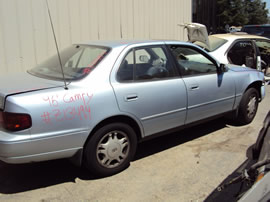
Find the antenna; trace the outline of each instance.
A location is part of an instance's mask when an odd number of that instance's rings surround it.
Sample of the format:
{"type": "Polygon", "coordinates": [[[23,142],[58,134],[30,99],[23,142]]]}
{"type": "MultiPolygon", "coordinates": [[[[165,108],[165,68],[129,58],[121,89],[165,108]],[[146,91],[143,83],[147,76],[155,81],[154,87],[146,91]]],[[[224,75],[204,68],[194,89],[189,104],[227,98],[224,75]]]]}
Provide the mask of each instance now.
{"type": "Polygon", "coordinates": [[[64,74],[63,67],[59,51],[57,42],[55,33],[53,25],[51,16],[49,8],[48,0],[46,0],[46,3],[49,17],[52,30],[55,42],[55,44],[57,51],[59,61],[60,65],[63,78],[65,88],[64,86],[65,91],[66,90],[68,90],[65,77],[64,74]]]}

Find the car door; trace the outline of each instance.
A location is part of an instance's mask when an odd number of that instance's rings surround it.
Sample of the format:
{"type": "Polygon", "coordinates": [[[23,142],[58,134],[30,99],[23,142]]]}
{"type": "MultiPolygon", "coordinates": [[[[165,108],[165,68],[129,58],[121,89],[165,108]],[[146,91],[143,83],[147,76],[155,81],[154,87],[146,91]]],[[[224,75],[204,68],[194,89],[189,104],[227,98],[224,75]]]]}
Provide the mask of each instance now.
{"type": "Polygon", "coordinates": [[[146,46],[144,47],[137,47],[131,48],[125,52],[115,76],[115,80],[111,79],[112,85],[119,105],[120,111],[130,114],[140,120],[144,128],[144,132],[146,136],[183,125],[186,117],[187,97],[185,84],[182,79],[178,77],[170,59],[169,59],[164,46],[146,46]]]}
{"type": "Polygon", "coordinates": [[[193,46],[183,45],[169,45],[169,49],[170,49],[177,62],[178,67],[181,74],[184,82],[187,87],[188,101],[188,109],[186,123],[187,124],[204,119],[227,112],[232,110],[234,102],[235,96],[235,86],[233,78],[228,72],[217,73],[217,65],[214,59],[210,57],[207,53],[193,46]]]}

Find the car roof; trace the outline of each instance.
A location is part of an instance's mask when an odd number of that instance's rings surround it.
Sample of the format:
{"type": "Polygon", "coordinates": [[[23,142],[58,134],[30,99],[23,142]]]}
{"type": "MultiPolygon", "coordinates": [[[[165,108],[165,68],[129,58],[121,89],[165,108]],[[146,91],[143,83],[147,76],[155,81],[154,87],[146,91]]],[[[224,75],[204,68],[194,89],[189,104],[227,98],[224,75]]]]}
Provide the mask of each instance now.
{"type": "Polygon", "coordinates": [[[169,43],[175,43],[180,44],[178,43],[184,44],[188,44],[190,43],[174,40],[94,40],[96,41],[91,41],[76,43],[74,44],[83,45],[92,45],[108,47],[114,48],[119,47],[125,47],[131,45],[137,44],[146,45],[162,44],[169,43]]]}
{"type": "Polygon", "coordinates": [[[265,39],[269,40],[268,38],[260,36],[255,35],[251,35],[244,32],[237,32],[233,33],[219,34],[210,35],[212,36],[225,39],[228,40],[244,39],[265,39]]]}

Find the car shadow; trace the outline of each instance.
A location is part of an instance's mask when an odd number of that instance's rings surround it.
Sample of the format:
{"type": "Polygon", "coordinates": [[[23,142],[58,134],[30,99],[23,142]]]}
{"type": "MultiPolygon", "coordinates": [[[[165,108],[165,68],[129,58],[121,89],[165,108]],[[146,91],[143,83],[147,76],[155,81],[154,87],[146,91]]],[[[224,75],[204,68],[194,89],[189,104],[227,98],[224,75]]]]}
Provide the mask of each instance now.
{"type": "Polygon", "coordinates": [[[0,193],[5,194],[10,194],[33,190],[67,182],[75,182],[75,180],[80,174],[80,168],[77,167],[70,163],[70,161],[65,159],[60,159],[62,160],[57,160],[44,162],[40,162],[31,164],[25,164],[15,165],[7,164],[0,162],[0,193]]]}
{"type": "Polygon", "coordinates": [[[221,118],[206,123],[182,130],[162,136],[149,140],[142,142],[138,145],[138,147],[134,160],[142,159],[143,158],[163,151],[185,143],[206,135],[226,127],[228,122],[226,119],[221,118]]]}
{"type": "MultiPolygon", "coordinates": [[[[23,192],[55,185],[67,182],[75,182],[76,178],[84,180],[94,180],[99,179],[92,176],[83,168],[78,167],[74,165],[67,159],[60,159],[62,160],[57,160],[27,164],[7,164],[0,161],[0,193],[5,194],[10,194],[23,192]]],[[[139,144],[135,157],[133,161],[144,158],[153,154],[161,152],[168,149],[182,144],[221,129],[227,126],[224,119],[218,119],[208,123],[183,130],[143,142],[139,144]]]]}

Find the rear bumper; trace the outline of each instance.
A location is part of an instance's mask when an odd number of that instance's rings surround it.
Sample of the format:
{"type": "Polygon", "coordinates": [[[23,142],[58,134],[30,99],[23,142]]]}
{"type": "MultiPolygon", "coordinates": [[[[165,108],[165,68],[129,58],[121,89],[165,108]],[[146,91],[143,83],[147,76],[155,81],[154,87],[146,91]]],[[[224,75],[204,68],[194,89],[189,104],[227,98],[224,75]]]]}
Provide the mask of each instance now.
{"type": "Polygon", "coordinates": [[[76,152],[82,149],[83,142],[81,137],[81,135],[85,133],[74,133],[66,135],[61,135],[43,138],[36,139],[32,139],[30,135],[17,135],[11,134],[1,131],[0,132],[0,160],[5,162],[14,164],[36,162],[50,160],[54,159],[67,158],[74,156],[76,152]]]}

